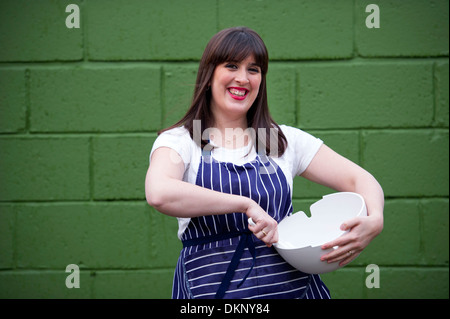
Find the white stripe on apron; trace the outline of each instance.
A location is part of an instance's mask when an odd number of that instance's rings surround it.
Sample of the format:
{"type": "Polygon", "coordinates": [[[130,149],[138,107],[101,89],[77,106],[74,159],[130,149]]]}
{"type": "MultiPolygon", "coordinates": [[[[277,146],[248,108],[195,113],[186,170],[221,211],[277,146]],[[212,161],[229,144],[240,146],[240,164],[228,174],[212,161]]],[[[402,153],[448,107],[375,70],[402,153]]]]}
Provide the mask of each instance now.
{"type": "MultiPolygon", "coordinates": [[[[240,241],[248,230],[247,219],[244,213],[231,213],[223,215],[214,215],[192,218],[182,237],[183,244],[189,243],[182,249],[175,272],[173,287],[172,298],[178,299],[201,298],[214,298],[222,284],[226,273],[240,241]],[[229,238],[230,233],[237,234],[229,238]]],[[[223,298],[243,299],[248,298],[282,298],[286,299],[299,298],[331,298],[328,290],[318,275],[308,275],[295,269],[283,260],[273,247],[269,247],[252,235],[249,235],[253,247],[245,246],[236,268],[232,273],[223,292],[223,298]]],[[[289,185],[283,172],[270,158],[264,161],[258,156],[253,161],[240,166],[232,163],[218,162],[208,154],[201,157],[196,184],[203,187],[222,192],[251,197],[271,216],[279,222],[292,212],[292,203],[289,185]]]]}

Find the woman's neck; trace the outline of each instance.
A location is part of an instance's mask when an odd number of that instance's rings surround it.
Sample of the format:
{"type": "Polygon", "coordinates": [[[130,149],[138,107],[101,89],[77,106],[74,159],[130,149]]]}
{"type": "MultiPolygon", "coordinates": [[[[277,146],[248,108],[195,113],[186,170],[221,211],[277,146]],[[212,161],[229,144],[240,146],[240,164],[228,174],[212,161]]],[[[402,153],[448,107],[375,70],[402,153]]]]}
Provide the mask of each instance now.
{"type": "Polygon", "coordinates": [[[215,121],[214,126],[210,131],[210,138],[214,143],[216,145],[220,147],[231,148],[240,148],[248,145],[249,139],[249,135],[247,131],[247,122],[246,118],[243,119],[215,121]]]}

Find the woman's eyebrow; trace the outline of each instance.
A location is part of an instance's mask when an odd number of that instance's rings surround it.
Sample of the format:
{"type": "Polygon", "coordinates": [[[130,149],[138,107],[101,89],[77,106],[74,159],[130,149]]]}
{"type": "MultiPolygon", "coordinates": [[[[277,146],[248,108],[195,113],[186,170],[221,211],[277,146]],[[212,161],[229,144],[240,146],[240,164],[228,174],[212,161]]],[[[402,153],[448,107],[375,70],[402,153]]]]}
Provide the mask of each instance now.
{"type": "Polygon", "coordinates": [[[259,67],[261,66],[257,63],[255,62],[251,62],[253,63],[249,63],[248,66],[255,66],[259,67]]]}

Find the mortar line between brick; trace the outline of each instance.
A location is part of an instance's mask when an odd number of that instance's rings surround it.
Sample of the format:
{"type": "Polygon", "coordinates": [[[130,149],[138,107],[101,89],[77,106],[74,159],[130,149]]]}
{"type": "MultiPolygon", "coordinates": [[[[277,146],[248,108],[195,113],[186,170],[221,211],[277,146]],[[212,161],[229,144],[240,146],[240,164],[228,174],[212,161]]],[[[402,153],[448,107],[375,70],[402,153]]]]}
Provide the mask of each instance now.
{"type": "MultiPolygon", "coordinates": [[[[120,204],[140,204],[145,203],[145,198],[144,197],[140,198],[128,198],[130,199],[123,198],[119,199],[115,198],[109,199],[84,199],[76,200],[72,199],[68,200],[63,200],[59,199],[53,200],[48,199],[38,200],[16,200],[0,201],[0,206],[5,205],[41,205],[55,205],[68,204],[72,205],[95,204],[122,205],[120,204]]],[[[425,200],[439,200],[448,201],[448,196],[444,195],[431,195],[429,196],[385,196],[385,201],[405,201],[418,200],[416,201],[425,200]]],[[[301,197],[293,197],[293,200],[310,201],[315,201],[321,198],[318,194],[317,196],[301,197]]]]}
{"type": "Polygon", "coordinates": [[[81,0],[81,6],[80,19],[81,19],[80,23],[82,30],[82,62],[85,63],[89,61],[88,58],[87,37],[87,13],[86,4],[84,0],[81,0]]]}
{"type": "MultiPolygon", "coordinates": [[[[87,138],[99,134],[103,137],[154,137],[157,135],[157,131],[147,131],[113,132],[109,131],[101,132],[88,131],[84,132],[74,132],[76,131],[60,132],[56,131],[54,132],[48,132],[16,133],[12,134],[6,133],[0,133],[0,136],[6,138],[43,138],[41,139],[50,138],[58,138],[62,136],[69,138],[87,138]]],[[[315,128],[303,127],[302,129],[312,132],[354,132],[361,131],[362,134],[367,133],[381,132],[388,133],[392,133],[423,132],[448,133],[449,128],[445,127],[413,127],[407,128],[403,127],[387,128],[383,127],[375,128],[341,128],[343,129],[335,128],[326,129],[320,128],[315,128]]]]}
{"type": "MultiPolygon", "coordinates": [[[[117,267],[119,268],[109,267],[101,268],[87,267],[88,268],[80,267],[80,272],[94,272],[100,274],[104,272],[124,273],[135,272],[162,271],[173,271],[176,265],[172,267],[168,266],[159,266],[144,268],[143,267],[131,268],[117,267]]],[[[448,270],[448,265],[444,264],[434,264],[436,265],[428,264],[385,264],[379,263],[378,265],[382,271],[384,268],[410,270],[412,271],[417,270],[448,270]]],[[[0,273],[25,273],[29,272],[52,273],[54,272],[59,273],[64,272],[64,269],[59,267],[55,268],[51,267],[47,268],[27,267],[23,267],[14,269],[8,268],[0,269],[0,273]]],[[[349,265],[345,266],[345,270],[353,269],[354,270],[365,270],[368,265],[362,264],[349,265]]],[[[368,273],[363,272],[363,276],[368,273]]]]}
{"type": "Polygon", "coordinates": [[[216,6],[216,32],[219,32],[220,23],[219,20],[219,14],[220,16],[219,9],[219,0],[216,0],[215,4],[216,6]]]}
{"type": "Polygon", "coordinates": [[[419,198],[418,203],[419,223],[419,251],[420,257],[424,258],[425,260],[425,245],[424,241],[425,239],[424,220],[424,206],[422,200],[422,198],[419,198]]]}
{"type": "Polygon", "coordinates": [[[358,157],[359,165],[362,167],[364,167],[365,163],[364,156],[364,146],[365,148],[364,140],[364,136],[362,128],[358,133],[359,143],[359,152],[358,157]]]}
{"type": "Polygon", "coordinates": [[[30,123],[31,103],[31,94],[30,90],[31,86],[31,80],[30,69],[27,68],[25,71],[25,127],[24,129],[26,134],[30,134],[30,123]]]}
{"type": "MultiPolygon", "coordinates": [[[[34,205],[52,205],[69,204],[73,205],[80,204],[109,204],[113,205],[130,204],[146,204],[145,196],[141,198],[115,198],[109,199],[103,198],[99,199],[95,199],[92,201],[86,199],[80,200],[33,200],[27,201],[23,200],[17,201],[6,201],[0,202],[0,206],[3,204],[11,204],[34,205]]],[[[427,196],[385,196],[385,201],[409,201],[432,200],[436,201],[437,200],[448,201],[449,197],[446,195],[431,195],[427,196]]],[[[314,201],[319,199],[323,196],[318,194],[317,196],[299,197],[292,197],[293,200],[314,201]]]]}
{"type": "Polygon", "coordinates": [[[160,68],[160,103],[161,111],[160,126],[161,128],[164,124],[164,120],[166,115],[165,104],[165,93],[164,95],[165,90],[164,69],[164,65],[161,65],[160,68]]]}
{"type": "MultiPolygon", "coordinates": [[[[129,268],[119,267],[121,268],[107,267],[103,268],[89,267],[80,267],[80,273],[94,272],[100,274],[103,272],[125,273],[134,272],[162,271],[173,271],[177,265],[171,266],[173,267],[167,266],[143,267],[129,268]]],[[[25,273],[29,272],[52,273],[59,273],[64,272],[65,265],[61,265],[61,267],[53,267],[43,268],[33,267],[29,267],[13,268],[15,269],[8,268],[0,269],[0,273],[25,273]]],[[[352,268],[356,268],[359,266],[352,266],[352,268]]]]}
{"type": "Polygon", "coordinates": [[[438,94],[439,88],[439,81],[438,81],[436,73],[437,63],[438,62],[434,61],[432,67],[432,80],[433,108],[432,121],[431,126],[436,128],[437,124],[438,126],[436,114],[437,116],[438,99],[439,99],[437,92],[438,94]]]}
{"type": "Polygon", "coordinates": [[[94,200],[87,199],[83,199],[77,200],[71,199],[67,200],[61,199],[26,200],[20,200],[0,201],[0,207],[3,205],[16,205],[33,206],[38,205],[51,206],[56,205],[56,206],[64,204],[65,205],[72,205],[97,204],[120,205],[125,204],[138,205],[146,203],[145,197],[140,198],[128,198],[130,199],[123,198],[119,199],[115,198],[109,199],[92,199],[94,200]]]}
{"type": "Polygon", "coordinates": [[[355,58],[359,56],[358,50],[357,50],[356,31],[356,25],[357,9],[356,0],[353,0],[353,4],[352,23],[352,32],[353,42],[352,40],[353,47],[353,51],[352,49],[353,57],[351,58],[355,58]]]}
{"type": "Polygon", "coordinates": [[[94,157],[93,153],[94,153],[93,141],[93,137],[91,135],[89,138],[88,154],[89,158],[89,201],[92,202],[94,201],[94,157]]]}
{"type": "MultiPolygon", "coordinates": [[[[82,61],[84,60],[50,61],[19,61],[15,62],[5,61],[0,61],[0,68],[6,68],[15,67],[20,68],[32,66],[35,67],[62,66],[75,66],[86,63],[89,65],[101,65],[101,64],[113,66],[124,65],[145,64],[158,65],[162,63],[171,64],[200,63],[199,59],[160,60],[152,59],[126,60],[92,60],[82,61]]],[[[299,63],[297,64],[306,63],[316,64],[325,63],[333,63],[337,65],[340,63],[354,63],[355,61],[369,63],[382,63],[427,62],[448,62],[449,56],[443,55],[441,56],[421,56],[407,57],[403,56],[399,57],[395,56],[365,57],[356,56],[349,58],[328,58],[320,59],[314,58],[292,59],[270,59],[268,64],[275,63],[299,63]]]]}
{"type": "Polygon", "coordinates": [[[14,221],[13,230],[13,245],[12,243],[13,253],[12,260],[14,269],[17,269],[18,265],[17,259],[18,261],[17,237],[17,232],[18,226],[17,228],[18,220],[18,213],[16,209],[14,207],[13,212],[14,212],[14,216],[13,223],[14,221]]]}
{"type": "Polygon", "coordinates": [[[299,75],[297,71],[297,69],[294,74],[295,74],[294,83],[295,87],[294,94],[294,112],[295,120],[294,118],[295,127],[299,127],[300,123],[298,122],[300,122],[298,117],[300,113],[300,111],[299,109],[301,105],[300,106],[299,81],[299,75]]]}

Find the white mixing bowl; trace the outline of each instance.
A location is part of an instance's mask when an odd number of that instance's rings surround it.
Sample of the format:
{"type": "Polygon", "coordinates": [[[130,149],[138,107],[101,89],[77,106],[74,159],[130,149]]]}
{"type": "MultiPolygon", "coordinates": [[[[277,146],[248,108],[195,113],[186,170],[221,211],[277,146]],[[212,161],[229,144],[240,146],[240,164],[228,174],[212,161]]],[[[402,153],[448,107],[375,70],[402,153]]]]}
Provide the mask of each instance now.
{"type": "Polygon", "coordinates": [[[320,246],[335,239],[347,232],[340,229],[342,223],[354,217],[361,216],[367,216],[366,206],[363,197],[356,193],[344,192],[325,195],[324,197],[310,206],[311,217],[309,217],[303,212],[298,212],[283,219],[278,225],[279,241],[274,246],[278,252],[287,262],[300,271],[311,274],[319,274],[333,271],[341,267],[338,262],[330,263],[320,260],[321,256],[333,250],[333,248],[322,250],[320,246]]]}

